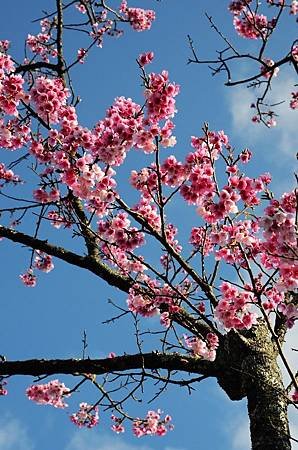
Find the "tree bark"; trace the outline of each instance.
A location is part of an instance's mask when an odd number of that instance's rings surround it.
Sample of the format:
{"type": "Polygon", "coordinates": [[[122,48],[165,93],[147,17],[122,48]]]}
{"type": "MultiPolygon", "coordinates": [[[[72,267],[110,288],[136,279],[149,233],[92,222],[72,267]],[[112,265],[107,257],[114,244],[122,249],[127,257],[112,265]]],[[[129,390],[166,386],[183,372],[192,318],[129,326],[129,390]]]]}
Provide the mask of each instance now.
{"type": "Polygon", "coordinates": [[[247,397],[250,424],[251,450],[291,450],[291,445],[287,411],[288,399],[283,383],[281,373],[277,362],[278,352],[276,345],[264,321],[259,320],[258,325],[247,331],[240,333],[231,332],[226,335],[222,365],[224,369],[218,379],[219,384],[225,391],[231,400],[239,400],[247,397]]]}
{"type": "Polygon", "coordinates": [[[273,360],[265,355],[259,355],[259,358],[253,357],[254,362],[251,368],[253,380],[247,392],[248,410],[250,421],[250,427],[252,450],[291,450],[290,436],[287,413],[287,399],[282,381],[280,372],[275,357],[273,360]]]}

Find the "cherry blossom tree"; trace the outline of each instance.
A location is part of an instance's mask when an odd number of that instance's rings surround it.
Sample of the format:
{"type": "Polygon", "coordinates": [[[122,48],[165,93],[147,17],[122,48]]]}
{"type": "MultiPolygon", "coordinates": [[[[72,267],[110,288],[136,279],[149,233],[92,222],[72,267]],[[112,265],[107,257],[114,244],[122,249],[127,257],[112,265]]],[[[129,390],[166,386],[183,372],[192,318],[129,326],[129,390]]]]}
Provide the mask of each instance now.
{"type": "MultiPolygon", "coordinates": [[[[118,97],[93,127],[82,126],[77,111],[79,99],[71,80],[71,70],[88,62],[88,53],[111,36],[120,36],[127,26],[138,32],[149,31],[156,15],[154,11],[131,6],[124,0],[114,9],[104,1],[86,0],[64,2],[53,0],[53,11],[42,13],[40,34],[27,36],[25,60],[15,61],[10,41],[0,41],[0,143],[4,162],[0,163],[1,226],[0,238],[30,248],[30,257],[20,279],[27,288],[37,286],[39,272],[51,273],[56,259],[90,272],[125,295],[126,302],[115,305],[117,312],[112,321],[130,314],[138,352],[116,356],[112,351],[106,359],[89,359],[85,354],[79,359],[41,359],[13,361],[2,356],[0,364],[0,395],[8,395],[10,377],[17,375],[38,377],[36,382],[28,387],[26,394],[30,401],[67,409],[67,399],[80,391],[81,401],[77,411],[68,413],[75,426],[92,428],[98,424],[101,407],[110,410],[112,431],[122,433],[132,423],[133,434],[138,437],[149,435],[163,436],[173,428],[171,417],[159,410],[146,412],[142,418],[131,416],[125,402],[141,392],[151,380],[157,383],[159,396],[169,384],[185,387],[189,390],[208,377],[213,377],[231,400],[247,399],[252,445],[253,450],[287,450],[292,447],[287,410],[298,402],[297,374],[289,365],[283,347],[288,329],[293,327],[298,316],[297,207],[297,191],[293,190],[276,199],[270,189],[271,177],[269,173],[257,174],[252,178],[244,173],[253,156],[248,147],[237,151],[223,131],[214,131],[204,123],[201,134],[190,138],[191,150],[182,161],[164,151],[177,144],[173,132],[179,86],[171,80],[167,72],[153,73],[148,68],[154,57],[152,51],[138,55],[137,62],[143,85],[144,104],[138,104],[130,98],[118,97]],[[198,218],[190,233],[188,246],[183,248],[178,239],[178,227],[170,221],[169,204],[183,200],[184,208],[194,208],[198,218]],[[120,193],[117,184],[117,171],[129,154],[136,151],[146,154],[146,166],[127,175],[137,201],[132,203],[120,193]],[[70,57],[64,46],[64,35],[70,30],[89,36],[89,44],[70,57]],[[158,332],[151,330],[152,351],[144,353],[142,327],[153,327],[151,317],[159,318],[158,332]],[[71,234],[81,246],[81,252],[62,245],[60,236],[71,234]],[[89,384],[94,388],[94,403],[84,402],[82,387],[89,384]],[[282,364],[290,379],[290,384],[285,387],[280,370],[282,364]],[[159,261],[146,249],[152,245],[157,250],[159,261]],[[69,375],[68,386],[58,379],[59,374],[69,375]],[[53,242],[51,229],[56,229],[57,241],[53,242]]],[[[254,55],[240,53],[209,17],[212,26],[227,46],[216,59],[201,61],[190,37],[191,62],[212,64],[214,73],[224,71],[228,76],[227,85],[256,82],[264,90],[256,102],[256,121],[272,127],[275,113],[262,109],[273,79],[282,65],[289,64],[297,72],[297,42],[291,42],[286,54],[275,62],[263,54],[283,14],[297,15],[298,2],[268,1],[264,8],[277,13],[275,18],[267,16],[258,2],[240,0],[230,3],[236,32],[244,38],[259,41],[261,46],[254,55]],[[258,72],[238,81],[232,81],[230,63],[243,57],[258,63],[258,72]]],[[[294,89],[288,100],[292,109],[297,109],[297,93],[294,89]]]]}

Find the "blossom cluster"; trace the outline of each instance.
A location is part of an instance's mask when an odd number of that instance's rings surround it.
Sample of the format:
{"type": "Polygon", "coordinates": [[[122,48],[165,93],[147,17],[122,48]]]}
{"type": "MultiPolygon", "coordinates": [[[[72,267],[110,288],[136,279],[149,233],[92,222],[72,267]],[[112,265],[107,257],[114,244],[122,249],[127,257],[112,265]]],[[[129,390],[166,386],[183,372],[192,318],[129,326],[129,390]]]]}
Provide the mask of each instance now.
{"type": "Polygon", "coordinates": [[[59,78],[47,78],[43,76],[36,78],[34,85],[30,91],[32,100],[35,106],[37,114],[47,123],[53,124],[58,123],[60,118],[62,106],[64,106],[69,95],[68,89],[64,87],[62,80],[59,78]]]}
{"type": "Polygon", "coordinates": [[[35,287],[37,282],[37,278],[36,275],[34,275],[32,270],[29,269],[28,271],[23,274],[20,275],[20,278],[24,285],[28,287],[35,287]]]}
{"type": "Polygon", "coordinates": [[[111,427],[111,430],[117,434],[119,434],[125,432],[125,428],[122,422],[123,422],[123,419],[119,418],[114,415],[112,415],[111,418],[113,423],[111,427]]]}
{"type": "Polygon", "coordinates": [[[48,255],[43,252],[39,251],[36,251],[36,256],[34,262],[34,267],[46,273],[50,272],[54,267],[54,265],[52,261],[52,256],[48,255]]]}
{"type": "Polygon", "coordinates": [[[142,120],[141,107],[128,98],[120,97],[115,99],[114,103],[107,111],[106,118],[98,123],[95,128],[95,139],[91,154],[98,157],[104,162],[111,165],[119,165],[123,163],[127,151],[135,144],[134,139],[137,134],[142,130],[142,120]]]}
{"type": "Polygon", "coordinates": [[[250,11],[246,11],[244,17],[235,16],[233,22],[235,29],[239,35],[245,38],[250,39],[256,39],[265,38],[270,28],[270,23],[265,15],[261,14],[257,14],[250,11]]]}
{"type": "MultiPolygon", "coordinates": [[[[31,90],[32,101],[35,105],[36,111],[43,120],[51,124],[58,123],[58,127],[50,129],[48,139],[44,142],[38,137],[33,139],[28,151],[42,164],[47,164],[47,168],[41,176],[56,175],[56,186],[60,183],[65,184],[78,197],[85,201],[87,209],[101,217],[106,214],[110,204],[114,201],[116,184],[112,177],[115,172],[111,167],[103,171],[97,162],[112,166],[116,166],[122,164],[128,150],[133,147],[139,148],[145,151],[153,151],[155,147],[155,136],[161,135],[161,145],[166,146],[172,145],[171,133],[174,125],[167,119],[175,113],[173,97],[178,94],[178,89],[174,84],[169,82],[167,72],[160,74],[151,74],[149,84],[146,89],[146,114],[142,113],[142,108],[131,100],[123,97],[117,98],[112,106],[107,110],[106,117],[97,123],[92,131],[79,125],[75,109],[71,106],[66,106],[68,92],[58,79],[37,78],[31,90]],[[164,124],[161,128],[157,122],[165,120],[164,124]],[[81,148],[84,154],[79,154],[81,148]]],[[[44,182],[34,193],[35,200],[41,203],[50,203],[59,201],[61,197],[58,187],[48,189],[49,183],[44,182]]],[[[146,209],[152,208],[147,205],[146,209]]]]}
{"type": "MultiPolygon", "coordinates": [[[[127,301],[128,309],[133,312],[141,315],[144,317],[150,317],[158,314],[161,308],[166,309],[167,314],[179,312],[180,309],[177,298],[177,294],[171,287],[166,284],[160,287],[160,284],[157,280],[153,279],[143,273],[140,278],[142,279],[144,285],[147,289],[143,289],[141,284],[137,283],[129,290],[129,295],[127,301]]],[[[168,326],[170,322],[166,319],[167,316],[162,316],[161,319],[163,325],[168,326]]]]}
{"type": "Polygon", "coordinates": [[[154,53],[151,51],[149,52],[143,53],[139,55],[138,59],[138,63],[139,63],[141,67],[145,67],[144,66],[151,63],[154,57],[154,53]]]}
{"type": "Polygon", "coordinates": [[[33,401],[39,404],[46,404],[51,405],[57,408],[64,408],[68,405],[62,400],[69,395],[70,390],[65,385],[65,384],[56,379],[57,380],[53,380],[46,384],[33,385],[26,389],[26,394],[28,399],[33,401]]]}
{"type": "Polygon", "coordinates": [[[5,121],[4,119],[0,118],[0,146],[7,149],[12,150],[16,150],[21,148],[27,144],[30,140],[30,130],[29,126],[23,123],[18,121],[16,118],[5,121]]]}
{"type": "MultiPolygon", "coordinates": [[[[6,168],[4,163],[0,163],[0,181],[3,180],[4,180],[5,183],[12,182],[16,183],[16,182],[20,181],[20,180],[19,176],[15,175],[13,171],[10,169],[8,169],[6,168]]],[[[0,186],[1,188],[1,183],[0,186]]]]}
{"type": "Polygon", "coordinates": [[[190,337],[188,335],[184,335],[184,340],[187,347],[192,350],[193,356],[200,357],[205,360],[214,361],[216,357],[216,349],[218,348],[219,342],[217,335],[213,333],[207,333],[205,341],[199,338],[194,336],[190,337]]]}
{"type": "Polygon", "coordinates": [[[193,204],[198,206],[198,214],[202,216],[207,223],[215,223],[229,215],[238,212],[237,202],[240,200],[247,206],[256,206],[260,201],[256,194],[263,191],[271,179],[266,175],[253,179],[243,176],[236,165],[227,167],[227,173],[230,174],[227,184],[219,191],[214,180],[214,163],[223,152],[224,147],[229,148],[228,137],[222,132],[208,132],[208,141],[204,138],[193,137],[191,142],[196,152],[189,153],[186,158],[185,171],[187,183],[184,183],[180,190],[183,197],[189,204],[193,204]],[[218,201],[215,200],[217,196],[218,201]]]}
{"type": "Polygon", "coordinates": [[[8,390],[5,387],[7,383],[6,381],[1,381],[0,384],[0,396],[6,396],[8,394],[8,390]]]}
{"type": "Polygon", "coordinates": [[[112,266],[116,267],[122,274],[127,275],[133,273],[140,274],[144,272],[147,268],[143,263],[144,259],[142,256],[138,256],[136,259],[131,252],[127,253],[126,251],[116,247],[114,244],[105,243],[101,243],[100,248],[104,259],[109,262],[112,266]]]}
{"type": "Polygon", "coordinates": [[[155,124],[164,119],[168,119],[174,116],[176,111],[175,106],[175,98],[178,94],[180,89],[178,85],[169,82],[169,76],[167,71],[163,71],[159,74],[151,73],[149,76],[148,86],[145,91],[146,103],[148,118],[149,122],[155,124]]]}
{"type": "Polygon", "coordinates": [[[281,291],[292,291],[298,288],[298,264],[295,255],[297,255],[297,234],[295,222],[295,217],[297,206],[296,191],[283,194],[280,200],[271,200],[270,204],[265,210],[265,215],[258,221],[263,231],[264,240],[261,246],[263,252],[262,261],[265,268],[270,269],[274,268],[279,270],[280,277],[275,286],[281,291]]]}
{"type": "Polygon", "coordinates": [[[26,43],[31,52],[35,54],[35,56],[39,56],[43,61],[48,62],[50,57],[54,58],[57,56],[57,52],[56,43],[55,39],[52,39],[52,31],[56,22],[52,20],[46,19],[40,20],[41,32],[35,35],[28,34],[26,41],[26,43]]]}
{"type": "Polygon", "coordinates": [[[123,251],[131,251],[140,246],[144,244],[144,237],[143,233],[139,232],[135,227],[130,227],[130,221],[126,213],[120,213],[116,216],[112,218],[114,219],[104,221],[102,220],[98,222],[98,234],[100,238],[110,243],[113,243],[118,248],[123,251]]]}
{"type": "MultiPolygon", "coordinates": [[[[48,255],[43,252],[37,250],[35,251],[36,255],[33,262],[33,268],[48,273],[54,268],[54,265],[52,261],[52,256],[48,255]]],[[[28,287],[35,287],[37,283],[37,276],[33,273],[33,269],[31,267],[28,271],[23,274],[20,275],[20,278],[24,285],[28,287]]]]}
{"type": "Polygon", "coordinates": [[[252,293],[245,291],[241,292],[233,285],[227,282],[223,282],[220,287],[222,297],[219,301],[215,309],[215,316],[227,330],[234,329],[250,329],[252,325],[256,324],[257,314],[250,311],[250,307],[255,301],[252,293]]]}
{"type": "MultiPolygon", "coordinates": [[[[24,80],[22,76],[18,74],[17,75],[13,74],[6,75],[4,70],[7,70],[7,63],[6,58],[2,58],[1,62],[1,52],[0,54],[0,112],[9,115],[18,116],[18,112],[17,108],[22,100],[23,101],[27,102],[29,97],[28,96],[23,89],[24,80]]],[[[9,65],[9,71],[12,69],[9,65]]]]}
{"type": "Polygon", "coordinates": [[[290,102],[290,107],[293,109],[298,109],[298,91],[294,92],[291,93],[292,98],[290,102]]]}
{"type": "Polygon", "coordinates": [[[235,29],[239,35],[245,38],[250,39],[258,39],[265,38],[270,30],[275,27],[275,21],[273,18],[270,22],[265,15],[254,12],[250,6],[251,0],[236,0],[231,2],[230,3],[228,9],[232,13],[234,17],[233,22],[235,29]]]}
{"type": "Polygon", "coordinates": [[[133,433],[136,437],[140,437],[148,435],[164,436],[168,431],[173,429],[173,425],[170,423],[172,419],[171,416],[167,415],[162,420],[161,415],[161,410],[155,411],[148,411],[146,418],[142,419],[136,418],[133,422],[133,433]]]}
{"type": "Polygon", "coordinates": [[[74,413],[70,416],[70,420],[77,426],[80,428],[83,427],[92,428],[97,425],[99,421],[98,408],[97,406],[95,407],[84,402],[80,403],[78,412],[74,413]]]}
{"type": "Polygon", "coordinates": [[[120,7],[120,11],[126,18],[130,23],[132,27],[135,31],[141,31],[150,30],[152,23],[155,19],[155,12],[152,10],[145,10],[140,8],[136,8],[128,7],[127,0],[122,0],[120,7]]]}
{"type": "Polygon", "coordinates": [[[50,192],[46,192],[44,189],[40,188],[38,189],[33,191],[33,196],[36,201],[44,204],[58,201],[60,197],[59,190],[55,188],[51,189],[50,192]]]}

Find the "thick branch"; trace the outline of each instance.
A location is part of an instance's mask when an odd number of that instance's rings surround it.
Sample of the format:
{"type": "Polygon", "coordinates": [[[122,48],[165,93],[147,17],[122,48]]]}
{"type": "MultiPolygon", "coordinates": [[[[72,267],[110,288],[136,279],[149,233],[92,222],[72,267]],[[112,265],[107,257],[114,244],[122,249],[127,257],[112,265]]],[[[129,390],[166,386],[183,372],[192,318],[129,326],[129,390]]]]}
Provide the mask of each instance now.
{"type": "Polygon", "coordinates": [[[50,360],[38,359],[19,361],[6,361],[0,362],[0,375],[30,375],[35,376],[59,374],[79,374],[90,373],[99,375],[112,372],[119,372],[134,369],[165,369],[169,371],[181,371],[200,374],[212,377],[216,376],[218,371],[216,363],[195,358],[187,355],[171,354],[164,354],[156,352],[151,353],[128,355],[104,359],[90,359],[78,360],[74,359],[60,360],[50,360]]]}
{"type": "Polygon", "coordinates": [[[86,269],[98,276],[107,282],[111,285],[116,287],[125,292],[128,292],[131,286],[131,281],[127,278],[121,275],[94,257],[86,256],[82,256],[60,247],[51,244],[46,240],[41,240],[17,231],[4,227],[0,225],[0,237],[4,237],[14,242],[20,243],[33,249],[39,250],[73,265],[86,269]]]}
{"type": "Polygon", "coordinates": [[[20,65],[15,69],[14,73],[18,73],[32,71],[44,68],[52,70],[57,72],[58,70],[58,65],[56,64],[51,63],[43,61],[39,61],[33,63],[20,65]]]}

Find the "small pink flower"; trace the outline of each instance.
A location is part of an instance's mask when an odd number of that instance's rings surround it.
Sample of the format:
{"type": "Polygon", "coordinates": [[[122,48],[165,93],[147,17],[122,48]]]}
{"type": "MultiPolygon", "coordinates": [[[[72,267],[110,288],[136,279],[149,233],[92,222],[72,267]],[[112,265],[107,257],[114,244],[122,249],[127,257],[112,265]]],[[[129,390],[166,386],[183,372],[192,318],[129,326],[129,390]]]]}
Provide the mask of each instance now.
{"type": "Polygon", "coordinates": [[[97,406],[95,407],[86,403],[80,403],[78,412],[71,415],[70,419],[74,424],[80,428],[83,427],[92,428],[97,425],[99,421],[98,408],[97,406]]]}
{"type": "Polygon", "coordinates": [[[138,60],[139,63],[142,67],[152,62],[152,61],[154,57],[154,53],[151,51],[152,52],[148,52],[140,54],[138,60]]]}
{"type": "Polygon", "coordinates": [[[25,286],[30,287],[34,287],[36,286],[37,278],[32,272],[33,271],[29,270],[25,273],[20,275],[20,278],[22,282],[23,282],[25,286]]]}

